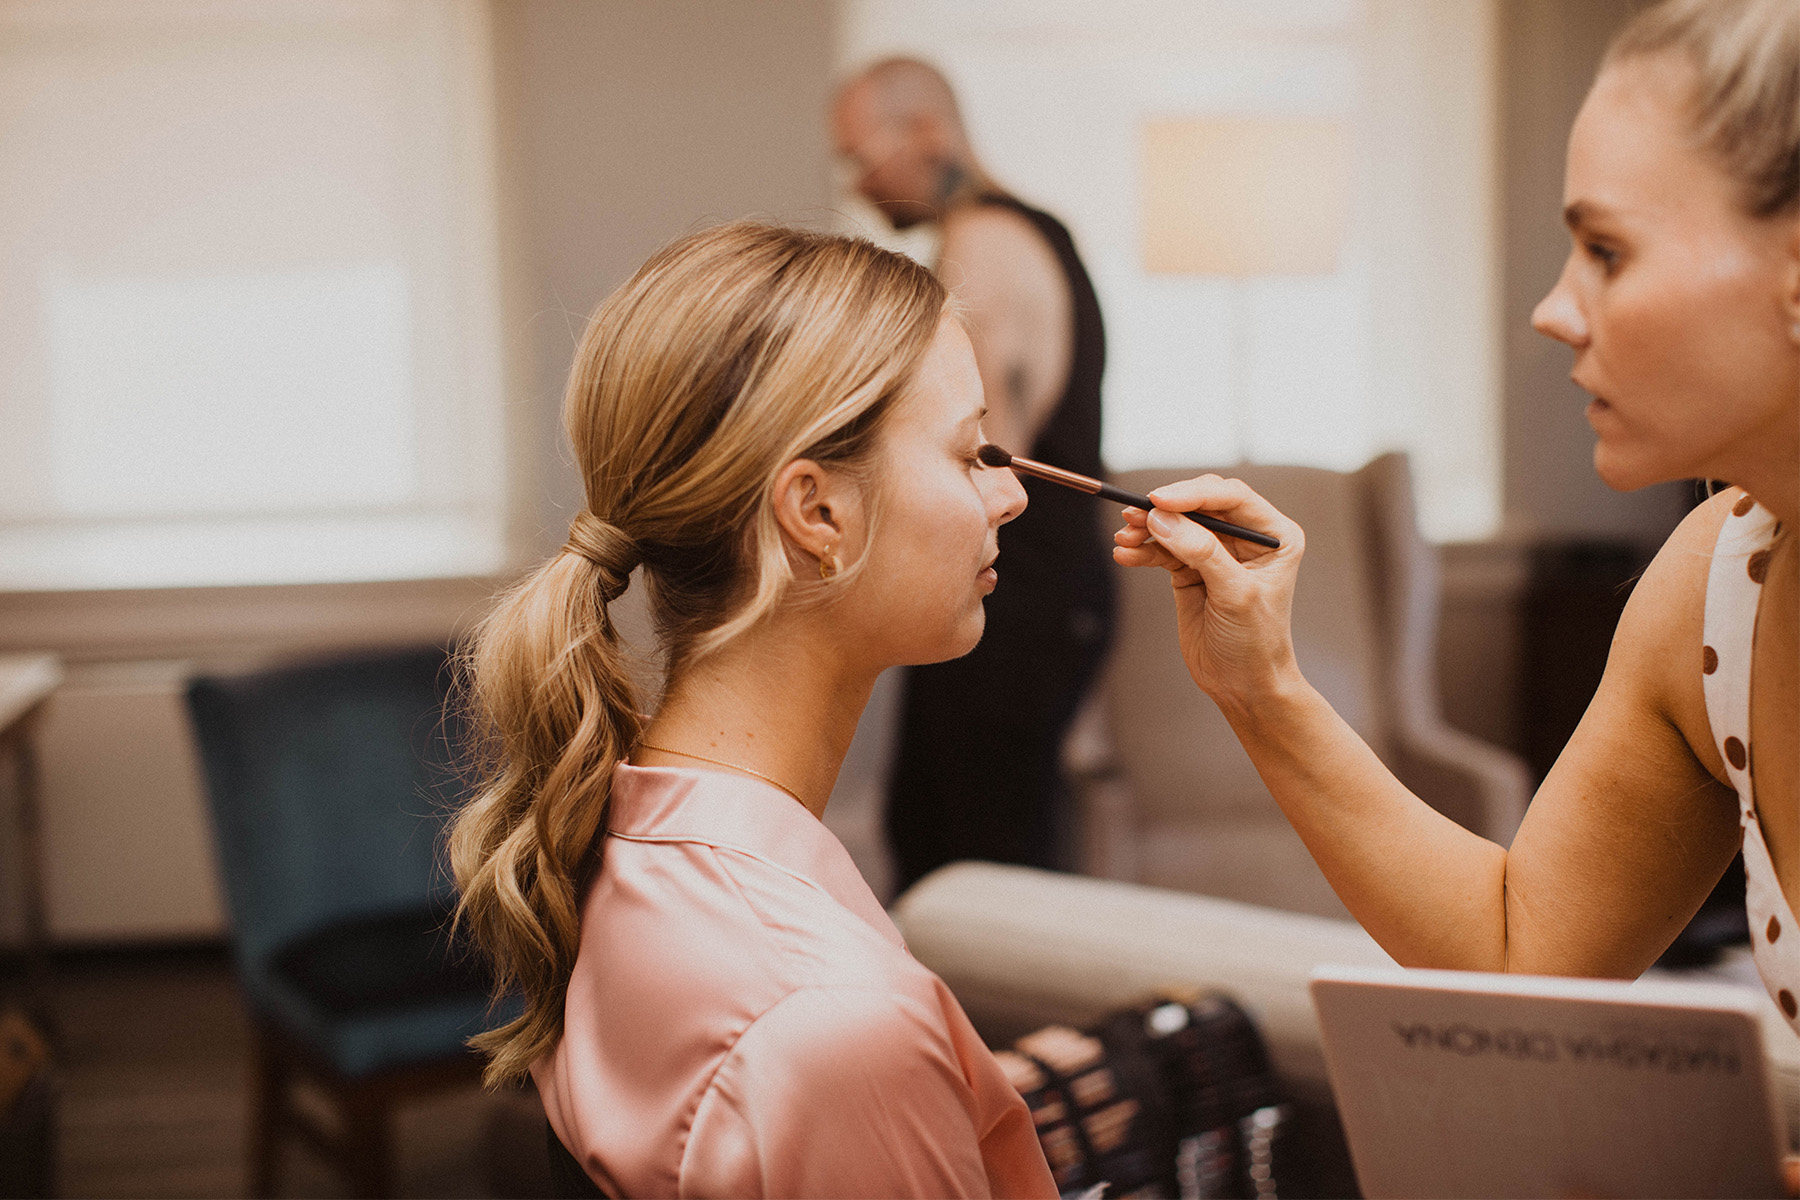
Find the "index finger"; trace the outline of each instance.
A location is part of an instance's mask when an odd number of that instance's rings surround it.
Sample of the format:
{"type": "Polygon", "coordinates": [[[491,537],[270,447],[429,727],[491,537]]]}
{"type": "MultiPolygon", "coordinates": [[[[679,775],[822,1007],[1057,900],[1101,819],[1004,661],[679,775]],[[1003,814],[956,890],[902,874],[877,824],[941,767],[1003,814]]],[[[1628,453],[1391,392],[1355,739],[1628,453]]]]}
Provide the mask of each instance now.
{"type": "Polygon", "coordinates": [[[1161,486],[1148,494],[1158,508],[1174,512],[1201,511],[1243,526],[1272,534],[1280,539],[1285,547],[1300,537],[1300,527],[1242,481],[1209,474],[1161,486]]]}

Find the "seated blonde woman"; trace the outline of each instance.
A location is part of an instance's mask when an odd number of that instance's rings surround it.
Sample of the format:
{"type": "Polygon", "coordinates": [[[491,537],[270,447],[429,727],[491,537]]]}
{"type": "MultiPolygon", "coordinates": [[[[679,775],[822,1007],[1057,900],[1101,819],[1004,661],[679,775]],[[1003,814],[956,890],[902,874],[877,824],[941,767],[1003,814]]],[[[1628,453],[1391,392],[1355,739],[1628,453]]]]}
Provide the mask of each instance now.
{"type": "Polygon", "coordinates": [[[480,1039],[491,1082],[533,1076],[557,1140],[605,1194],[636,1196],[1055,1196],[1027,1109],[944,985],[914,960],[842,846],[819,821],[864,705],[881,670],[966,654],[983,632],[983,599],[996,585],[997,530],[1026,504],[1013,474],[980,466],[982,391],[970,345],[929,271],[862,241],[739,223],[689,237],[660,252],[598,310],[577,353],[564,409],[587,495],[562,552],[505,595],[479,629],[468,662],[471,701],[488,749],[484,786],[452,831],[463,918],[527,1004],[524,1016],[480,1039]],[[607,611],[640,565],[669,669],[664,698],[645,719],[607,611]]]}

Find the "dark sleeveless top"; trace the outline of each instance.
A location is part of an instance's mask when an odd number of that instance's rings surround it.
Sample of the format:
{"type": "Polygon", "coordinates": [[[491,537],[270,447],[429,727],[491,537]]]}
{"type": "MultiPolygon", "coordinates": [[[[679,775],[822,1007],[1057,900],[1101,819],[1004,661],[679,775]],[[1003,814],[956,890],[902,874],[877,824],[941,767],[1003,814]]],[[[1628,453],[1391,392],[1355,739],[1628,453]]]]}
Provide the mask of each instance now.
{"type": "MultiPolygon", "coordinates": [[[[1061,776],[1061,748],[1068,728],[1103,661],[1111,633],[1113,597],[1111,530],[1118,527],[1118,507],[1079,492],[1030,478],[1022,480],[1030,501],[1022,514],[999,530],[998,588],[984,600],[986,628],[974,651],[958,659],[909,668],[884,820],[900,890],[945,863],[970,858],[1051,868],[1065,867],[1070,859],[1071,794],[1061,776]]],[[[1031,445],[1007,447],[1027,456],[1095,476],[1100,475],[1100,387],[1105,351],[1099,303],[1067,229],[1057,220],[1006,195],[987,194],[977,202],[1011,210],[1030,222],[1057,257],[1072,300],[1072,355],[1066,384],[1031,445]]]]}
{"type": "MultiPolygon", "coordinates": [[[[1023,514],[1000,530],[1000,587],[988,601],[990,634],[997,633],[995,618],[1027,597],[1040,617],[1058,616],[1078,641],[1104,642],[1111,615],[1111,541],[1102,522],[1116,516],[1116,506],[1057,485],[1026,479],[1029,503],[1023,514]]],[[[1068,285],[1073,322],[1072,355],[1063,391],[1030,447],[1017,451],[1046,463],[1101,478],[1101,381],[1107,353],[1099,301],[1067,228],[1056,218],[1003,193],[987,193],[978,202],[1013,211],[1032,223],[1056,256],[1068,285]]]]}

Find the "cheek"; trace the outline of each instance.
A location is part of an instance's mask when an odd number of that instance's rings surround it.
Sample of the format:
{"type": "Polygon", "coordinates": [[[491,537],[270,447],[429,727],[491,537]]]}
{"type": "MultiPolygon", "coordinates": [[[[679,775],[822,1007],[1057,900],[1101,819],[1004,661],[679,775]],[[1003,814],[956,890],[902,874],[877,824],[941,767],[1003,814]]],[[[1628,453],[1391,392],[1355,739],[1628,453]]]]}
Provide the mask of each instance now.
{"type": "Polygon", "coordinates": [[[886,529],[884,539],[892,552],[889,560],[896,601],[912,608],[922,618],[930,611],[951,618],[967,605],[986,551],[987,525],[979,494],[959,472],[950,477],[921,479],[919,488],[886,509],[881,517],[886,529]]]}
{"type": "Polygon", "coordinates": [[[909,496],[892,496],[881,512],[882,530],[867,580],[866,605],[859,618],[859,641],[888,661],[899,663],[936,662],[968,652],[978,640],[985,620],[978,574],[987,554],[987,525],[976,491],[960,478],[933,489],[924,486],[909,496]]]}
{"type": "Polygon", "coordinates": [[[1764,435],[1772,410],[1791,405],[1795,386],[1794,355],[1772,297],[1776,294],[1766,269],[1725,252],[1694,256],[1655,273],[1645,271],[1599,293],[1590,309],[1594,351],[1601,367],[1595,379],[1601,396],[1615,407],[1614,415],[1597,426],[1596,466],[1610,485],[1627,488],[1692,475],[1730,472],[1735,456],[1764,435]]]}
{"type": "Polygon", "coordinates": [[[1642,416],[1660,415],[1663,422],[1682,424],[1717,420],[1722,410],[1757,390],[1756,376],[1767,364],[1767,289],[1759,275],[1744,265],[1716,258],[1709,261],[1675,264],[1655,278],[1645,276],[1617,290],[1596,307],[1595,345],[1602,350],[1609,378],[1624,391],[1617,399],[1630,403],[1636,396],[1656,404],[1642,416]]]}
{"type": "Polygon", "coordinates": [[[917,548],[924,562],[921,569],[934,577],[966,583],[969,575],[978,568],[987,535],[985,511],[978,494],[965,480],[957,479],[937,493],[928,504],[921,505],[915,516],[916,526],[923,536],[918,539],[917,548]]]}

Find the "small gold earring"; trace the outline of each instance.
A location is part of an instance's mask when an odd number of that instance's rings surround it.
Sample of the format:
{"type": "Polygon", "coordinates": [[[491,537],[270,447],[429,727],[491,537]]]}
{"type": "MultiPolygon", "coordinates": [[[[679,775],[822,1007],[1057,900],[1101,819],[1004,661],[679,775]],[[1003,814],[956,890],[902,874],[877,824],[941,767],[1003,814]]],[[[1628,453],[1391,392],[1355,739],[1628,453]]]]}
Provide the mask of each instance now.
{"type": "Polygon", "coordinates": [[[827,546],[820,556],[818,570],[821,581],[829,581],[840,571],[833,547],[827,546]]]}

